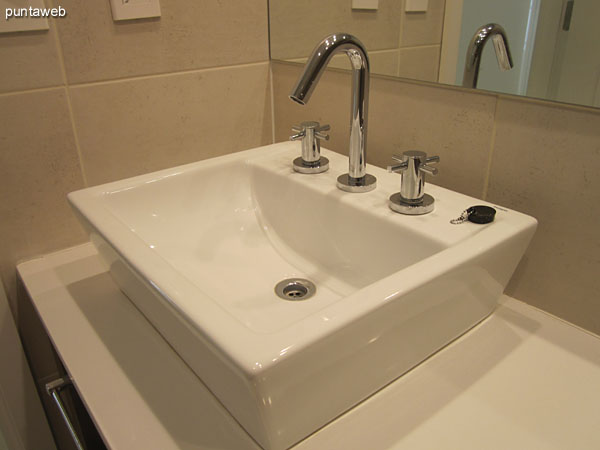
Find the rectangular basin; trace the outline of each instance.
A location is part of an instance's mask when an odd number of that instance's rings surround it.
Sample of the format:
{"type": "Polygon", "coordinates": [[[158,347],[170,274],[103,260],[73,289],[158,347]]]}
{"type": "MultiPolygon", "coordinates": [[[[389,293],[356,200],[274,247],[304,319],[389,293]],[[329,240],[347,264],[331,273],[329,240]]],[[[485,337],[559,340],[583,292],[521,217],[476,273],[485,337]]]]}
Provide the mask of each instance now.
{"type": "Polygon", "coordinates": [[[371,166],[368,171],[379,179],[376,191],[352,195],[336,189],[336,177],[347,171],[347,158],[324,149],[322,153],[330,159],[330,171],[316,175],[294,173],[290,162],[299,155],[299,143],[291,142],[262,147],[69,193],[69,200],[118,285],[244,428],[263,448],[276,450],[290,447],[427,358],[491,313],[536,229],[536,219],[498,206],[496,218],[491,224],[450,224],[465,208],[485,202],[429,184],[425,190],[437,200],[434,212],[421,216],[404,216],[388,209],[387,198],[399,189],[400,177],[371,166]],[[281,299],[274,290],[279,281],[290,279],[309,279],[317,289],[309,299],[281,299]]]}

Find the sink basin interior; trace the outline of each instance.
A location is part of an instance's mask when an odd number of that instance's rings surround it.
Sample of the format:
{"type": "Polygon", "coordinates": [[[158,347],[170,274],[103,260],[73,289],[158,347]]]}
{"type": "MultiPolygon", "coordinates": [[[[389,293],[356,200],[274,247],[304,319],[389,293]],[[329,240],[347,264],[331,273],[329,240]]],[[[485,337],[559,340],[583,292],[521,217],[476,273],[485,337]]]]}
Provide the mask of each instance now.
{"type": "Polygon", "coordinates": [[[240,160],[215,167],[204,167],[197,170],[160,178],[133,188],[129,187],[111,192],[106,196],[106,207],[147,246],[240,322],[257,332],[271,332],[284,327],[337,301],[444,248],[445,244],[409,228],[403,228],[392,220],[383,220],[336,198],[338,190],[333,190],[326,196],[309,184],[305,184],[306,177],[290,175],[287,168],[281,172],[266,170],[259,165],[240,160]],[[275,295],[274,288],[279,281],[289,278],[307,278],[317,285],[317,295],[299,304],[288,304],[275,295]]]}

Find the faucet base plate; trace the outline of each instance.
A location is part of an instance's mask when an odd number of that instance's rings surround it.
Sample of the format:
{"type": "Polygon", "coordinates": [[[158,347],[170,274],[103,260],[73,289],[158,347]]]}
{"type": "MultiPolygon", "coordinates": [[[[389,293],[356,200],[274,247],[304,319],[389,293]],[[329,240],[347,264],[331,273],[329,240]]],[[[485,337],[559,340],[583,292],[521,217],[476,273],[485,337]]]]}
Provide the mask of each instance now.
{"type": "Polygon", "coordinates": [[[375,177],[367,173],[364,177],[358,178],[354,178],[347,174],[342,174],[337,179],[337,187],[342,190],[347,192],[358,193],[368,192],[374,190],[376,187],[376,177],[375,177]]]}
{"type": "Polygon", "coordinates": [[[326,157],[322,157],[314,163],[306,163],[301,156],[293,160],[293,167],[294,171],[305,174],[313,174],[325,172],[329,169],[329,161],[326,157]]]}
{"type": "Polygon", "coordinates": [[[421,215],[429,213],[433,211],[435,199],[430,195],[424,194],[422,202],[415,204],[408,203],[403,200],[399,192],[389,196],[389,207],[395,212],[408,215],[421,215]]]}

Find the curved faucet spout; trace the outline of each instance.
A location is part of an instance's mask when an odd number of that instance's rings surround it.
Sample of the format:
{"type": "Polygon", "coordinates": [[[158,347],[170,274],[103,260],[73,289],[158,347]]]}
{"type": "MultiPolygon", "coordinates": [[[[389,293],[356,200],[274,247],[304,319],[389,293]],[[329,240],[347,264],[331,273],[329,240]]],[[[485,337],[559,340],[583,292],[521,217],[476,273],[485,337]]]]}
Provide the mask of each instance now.
{"type": "Polygon", "coordinates": [[[479,28],[475,33],[469,45],[465,62],[465,67],[462,86],[465,87],[476,88],[477,84],[482,53],[485,44],[490,37],[492,38],[499,67],[503,71],[510,70],[513,66],[512,59],[505,30],[503,27],[495,23],[490,23],[479,28]]]}
{"type": "Polygon", "coordinates": [[[303,105],[308,102],[322,74],[333,55],[342,51],[349,57],[352,67],[351,116],[351,121],[349,157],[349,170],[346,181],[341,185],[338,179],[338,188],[352,192],[364,192],[375,188],[375,177],[366,174],[366,147],[370,68],[366,48],[356,37],[346,33],[336,33],[326,37],[316,46],[308,60],[302,73],[290,95],[292,100],[303,105]]]}

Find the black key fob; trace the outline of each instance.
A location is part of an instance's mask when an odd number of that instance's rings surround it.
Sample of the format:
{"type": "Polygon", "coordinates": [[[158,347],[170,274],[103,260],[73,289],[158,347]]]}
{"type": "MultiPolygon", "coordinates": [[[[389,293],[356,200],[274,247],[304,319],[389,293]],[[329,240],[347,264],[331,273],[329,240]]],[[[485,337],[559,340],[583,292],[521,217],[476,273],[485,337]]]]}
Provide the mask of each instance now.
{"type": "Polygon", "coordinates": [[[478,206],[473,206],[467,209],[467,219],[471,222],[479,224],[486,224],[491,222],[495,219],[496,210],[492,207],[481,205],[476,205],[478,206]]]}

